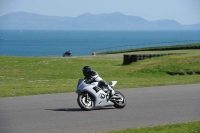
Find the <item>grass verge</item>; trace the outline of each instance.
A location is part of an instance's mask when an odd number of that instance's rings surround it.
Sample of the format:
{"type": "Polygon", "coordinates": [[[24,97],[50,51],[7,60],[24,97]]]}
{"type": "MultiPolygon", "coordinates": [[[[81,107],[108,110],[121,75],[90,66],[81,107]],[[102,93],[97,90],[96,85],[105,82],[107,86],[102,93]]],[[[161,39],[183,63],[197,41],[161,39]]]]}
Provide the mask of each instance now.
{"type": "Polygon", "coordinates": [[[126,129],[126,130],[113,131],[105,132],[106,133],[200,133],[200,121],[195,121],[197,122],[189,122],[185,123],[173,124],[162,126],[149,127],[143,128],[126,129]]]}

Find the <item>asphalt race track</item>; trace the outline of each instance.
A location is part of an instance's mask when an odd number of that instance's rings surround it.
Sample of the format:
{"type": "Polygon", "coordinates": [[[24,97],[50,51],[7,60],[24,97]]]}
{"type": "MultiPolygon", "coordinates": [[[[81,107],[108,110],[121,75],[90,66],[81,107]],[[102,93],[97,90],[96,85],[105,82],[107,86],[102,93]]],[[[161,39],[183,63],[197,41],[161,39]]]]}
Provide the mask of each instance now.
{"type": "Polygon", "coordinates": [[[77,93],[70,93],[46,95],[30,96],[10,98],[0,98],[0,133],[89,133],[130,128],[160,125],[173,123],[193,121],[200,120],[200,84],[193,84],[189,85],[166,86],[158,87],[154,87],[118,90],[124,94],[128,103],[124,109],[115,109],[113,106],[105,109],[98,109],[91,111],[82,111],[79,107],[76,101],[77,97],[77,93]]]}

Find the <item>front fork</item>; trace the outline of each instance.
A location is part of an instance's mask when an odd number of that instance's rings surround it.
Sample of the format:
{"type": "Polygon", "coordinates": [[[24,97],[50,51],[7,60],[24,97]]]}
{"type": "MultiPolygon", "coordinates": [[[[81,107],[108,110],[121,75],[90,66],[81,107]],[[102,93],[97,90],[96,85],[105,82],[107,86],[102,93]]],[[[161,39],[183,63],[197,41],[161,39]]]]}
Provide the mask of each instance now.
{"type": "Polygon", "coordinates": [[[87,92],[86,94],[86,100],[85,98],[86,101],[84,102],[88,103],[89,102],[88,99],[89,97],[87,92]]]}
{"type": "Polygon", "coordinates": [[[86,95],[85,102],[88,103],[92,101],[92,97],[88,95],[90,94],[88,93],[87,94],[86,92],[85,97],[86,95]]]}

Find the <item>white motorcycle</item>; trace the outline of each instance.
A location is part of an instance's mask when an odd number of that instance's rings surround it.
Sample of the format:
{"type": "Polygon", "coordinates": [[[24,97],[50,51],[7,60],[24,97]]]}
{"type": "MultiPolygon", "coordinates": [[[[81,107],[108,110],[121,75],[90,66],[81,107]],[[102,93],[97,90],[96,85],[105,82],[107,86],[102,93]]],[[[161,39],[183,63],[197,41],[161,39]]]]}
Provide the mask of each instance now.
{"type": "MultiPolygon", "coordinates": [[[[81,109],[86,110],[84,111],[89,111],[96,108],[100,108],[104,107],[113,106],[116,108],[124,108],[126,104],[126,100],[123,94],[118,91],[115,91],[115,94],[111,96],[109,94],[109,90],[106,88],[101,88],[98,86],[98,82],[94,82],[90,84],[87,84],[84,79],[79,79],[78,84],[76,89],[76,93],[78,94],[77,102],[81,109]]],[[[109,84],[109,86],[113,88],[117,82],[118,81],[111,81],[109,84]]]]}

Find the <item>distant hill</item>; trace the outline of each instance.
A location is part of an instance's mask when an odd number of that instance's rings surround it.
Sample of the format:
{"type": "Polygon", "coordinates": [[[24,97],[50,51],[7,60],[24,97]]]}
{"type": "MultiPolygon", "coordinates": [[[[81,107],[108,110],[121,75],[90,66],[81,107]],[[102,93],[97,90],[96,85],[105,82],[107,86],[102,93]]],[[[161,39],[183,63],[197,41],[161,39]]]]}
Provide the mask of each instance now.
{"type": "Polygon", "coordinates": [[[155,21],[149,21],[142,18],[141,17],[124,15],[124,14],[118,12],[107,14],[99,14],[95,15],[88,13],[83,14],[77,17],[68,17],[50,16],[32,13],[22,12],[14,12],[16,13],[11,13],[1,16],[0,17],[0,29],[20,29],[20,30],[24,29],[35,30],[200,30],[200,22],[199,24],[187,25],[182,25],[176,21],[167,19],[155,21]]]}

